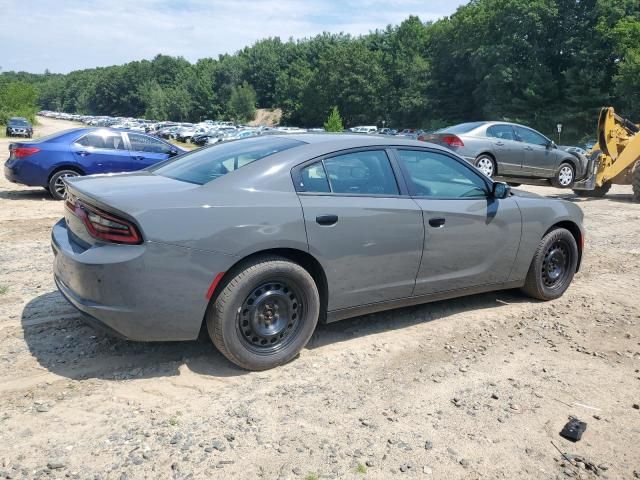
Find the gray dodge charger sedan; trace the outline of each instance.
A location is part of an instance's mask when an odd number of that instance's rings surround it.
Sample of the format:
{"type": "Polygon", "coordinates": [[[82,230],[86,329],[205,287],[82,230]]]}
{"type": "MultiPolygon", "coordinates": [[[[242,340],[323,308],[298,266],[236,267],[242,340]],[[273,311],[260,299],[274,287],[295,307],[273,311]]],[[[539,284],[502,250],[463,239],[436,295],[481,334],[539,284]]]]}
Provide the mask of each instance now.
{"type": "Polygon", "coordinates": [[[584,238],[581,209],[571,203],[511,190],[506,184],[493,181],[451,151],[434,145],[399,138],[337,134],[299,134],[256,137],[199,149],[140,172],[69,178],[64,218],[54,226],[52,234],[55,280],[60,292],[91,321],[127,338],[144,341],[189,340],[197,338],[204,324],[215,346],[231,361],[248,370],[272,368],[293,359],[309,340],[318,321],[332,321],[393,308],[499,289],[520,288],[535,299],[550,300],[564,294],[580,264],[584,238]]]}

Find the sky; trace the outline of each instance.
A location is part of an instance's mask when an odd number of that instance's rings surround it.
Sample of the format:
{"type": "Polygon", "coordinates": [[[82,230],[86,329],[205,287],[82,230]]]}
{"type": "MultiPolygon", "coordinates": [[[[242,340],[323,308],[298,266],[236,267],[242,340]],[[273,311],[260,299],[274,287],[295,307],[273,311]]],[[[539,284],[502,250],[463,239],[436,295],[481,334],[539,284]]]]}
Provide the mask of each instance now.
{"type": "Polygon", "coordinates": [[[25,71],[42,74],[47,68],[50,72],[63,73],[84,68],[122,64],[132,60],[150,59],[159,53],[183,57],[192,62],[205,57],[215,57],[224,53],[233,53],[265,37],[278,36],[282,39],[307,37],[324,32],[359,34],[397,24],[410,15],[418,15],[422,21],[433,20],[452,14],[464,1],[454,0],[170,0],[0,0],[0,71],[25,71]]]}

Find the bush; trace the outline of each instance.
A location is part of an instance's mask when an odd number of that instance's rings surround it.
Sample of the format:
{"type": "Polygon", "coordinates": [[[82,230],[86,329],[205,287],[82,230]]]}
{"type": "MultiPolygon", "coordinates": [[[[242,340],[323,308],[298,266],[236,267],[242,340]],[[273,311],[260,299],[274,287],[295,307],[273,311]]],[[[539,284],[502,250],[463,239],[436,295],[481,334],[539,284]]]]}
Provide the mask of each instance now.
{"type": "Polygon", "coordinates": [[[27,83],[19,81],[9,81],[0,82],[0,124],[5,125],[10,117],[24,117],[33,123],[38,109],[36,104],[37,96],[37,91],[33,86],[27,83]]]}

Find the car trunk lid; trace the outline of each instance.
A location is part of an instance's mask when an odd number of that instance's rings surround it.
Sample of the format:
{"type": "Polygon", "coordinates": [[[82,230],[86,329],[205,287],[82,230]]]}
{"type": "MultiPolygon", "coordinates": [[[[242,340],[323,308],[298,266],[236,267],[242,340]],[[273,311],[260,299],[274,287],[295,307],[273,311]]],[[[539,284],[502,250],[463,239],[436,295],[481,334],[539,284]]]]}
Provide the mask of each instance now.
{"type": "MultiPolygon", "coordinates": [[[[68,228],[77,244],[86,248],[101,241],[91,234],[84,218],[76,212],[76,208],[83,205],[90,209],[96,209],[139,228],[137,217],[142,211],[155,207],[173,203],[180,203],[176,199],[184,192],[200,188],[200,186],[157,175],[145,171],[131,173],[98,175],[65,179],[67,186],[67,196],[65,212],[65,217],[68,228]]],[[[140,232],[143,238],[145,232],[140,232]]]]}

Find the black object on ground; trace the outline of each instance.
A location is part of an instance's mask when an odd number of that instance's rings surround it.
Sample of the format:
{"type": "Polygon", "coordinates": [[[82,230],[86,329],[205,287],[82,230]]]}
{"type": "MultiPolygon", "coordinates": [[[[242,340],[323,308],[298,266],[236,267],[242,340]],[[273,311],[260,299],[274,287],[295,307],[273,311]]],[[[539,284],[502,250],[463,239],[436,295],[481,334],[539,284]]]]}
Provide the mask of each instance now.
{"type": "Polygon", "coordinates": [[[563,428],[560,434],[563,437],[574,442],[579,441],[586,429],[587,425],[586,423],[579,420],[577,418],[571,417],[569,421],[563,428]]]}

